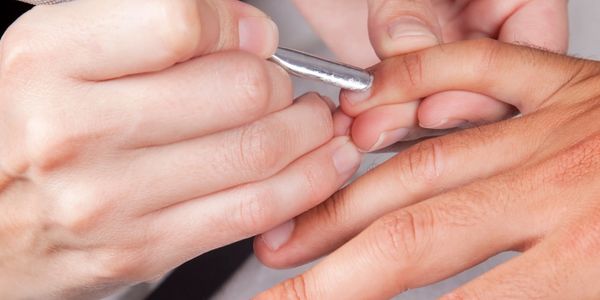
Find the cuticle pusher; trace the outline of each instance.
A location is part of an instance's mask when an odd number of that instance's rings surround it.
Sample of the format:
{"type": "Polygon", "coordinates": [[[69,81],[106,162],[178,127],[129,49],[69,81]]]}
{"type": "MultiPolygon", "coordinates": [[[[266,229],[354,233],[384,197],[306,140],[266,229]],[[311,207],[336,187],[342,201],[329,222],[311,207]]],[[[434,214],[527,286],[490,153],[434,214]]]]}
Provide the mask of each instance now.
{"type": "Polygon", "coordinates": [[[352,66],[335,62],[302,52],[286,48],[279,47],[274,54],[269,60],[277,64],[290,73],[299,77],[317,80],[346,90],[359,91],[365,91],[371,88],[373,81],[373,76],[365,70],[352,66]]]}

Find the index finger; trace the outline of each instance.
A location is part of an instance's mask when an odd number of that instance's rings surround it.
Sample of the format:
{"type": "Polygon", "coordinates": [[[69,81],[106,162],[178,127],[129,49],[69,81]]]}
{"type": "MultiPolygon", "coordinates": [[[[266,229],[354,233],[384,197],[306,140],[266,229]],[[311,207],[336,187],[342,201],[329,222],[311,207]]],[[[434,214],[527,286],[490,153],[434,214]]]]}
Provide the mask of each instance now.
{"type": "Polygon", "coordinates": [[[99,1],[82,0],[51,6],[37,6],[13,25],[4,40],[3,44],[28,45],[17,49],[16,54],[26,59],[40,60],[51,71],[58,71],[79,79],[90,80],[105,80],[124,76],[161,70],[196,56],[229,49],[243,49],[266,58],[273,53],[278,42],[277,27],[266,15],[254,7],[235,0],[107,0],[99,1]]]}
{"type": "Polygon", "coordinates": [[[343,91],[340,97],[342,108],[348,115],[355,116],[373,107],[385,104],[402,103],[448,90],[461,90],[483,94],[517,107],[522,113],[527,113],[555,100],[557,91],[590,77],[598,68],[598,64],[589,64],[582,60],[578,60],[552,53],[525,47],[511,45],[488,39],[484,39],[443,45],[421,51],[395,57],[385,61],[372,69],[375,79],[372,89],[362,93],[343,91]]]}

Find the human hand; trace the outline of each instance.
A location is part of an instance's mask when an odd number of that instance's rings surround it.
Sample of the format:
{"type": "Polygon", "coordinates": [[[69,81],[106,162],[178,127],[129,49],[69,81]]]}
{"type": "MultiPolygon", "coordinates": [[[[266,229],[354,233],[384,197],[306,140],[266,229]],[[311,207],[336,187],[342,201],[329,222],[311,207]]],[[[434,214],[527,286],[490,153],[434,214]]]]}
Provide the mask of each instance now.
{"type": "Polygon", "coordinates": [[[229,243],[263,232],[323,201],[346,181],[359,163],[359,154],[347,138],[332,139],[331,109],[317,94],[306,95],[292,105],[291,84],[286,72],[265,60],[277,46],[277,28],[263,13],[236,0],[100,0],[82,0],[54,6],[40,6],[27,13],[11,27],[1,41],[0,100],[0,299],[56,299],[97,297],[125,285],[156,278],[197,255],[229,243]]]}
{"type": "MultiPolygon", "coordinates": [[[[459,89],[488,95],[518,108],[525,116],[424,141],[378,167],[316,208],[297,218],[294,231],[278,251],[269,251],[258,238],[254,244],[259,258],[269,266],[285,267],[302,263],[329,252],[353,238],[305,274],[285,282],[257,298],[262,299],[350,299],[385,299],[403,291],[431,284],[458,273],[504,250],[524,251],[522,255],[492,270],[448,295],[443,299],[597,299],[600,293],[596,280],[600,274],[600,130],[600,63],[576,59],[528,48],[513,46],[489,40],[481,40],[446,45],[387,60],[374,69],[376,79],[371,97],[355,104],[356,109],[365,110],[381,105],[400,103],[451,89],[459,89]]],[[[357,95],[342,94],[342,99],[349,100],[357,95]]]]}
{"type": "MultiPolygon", "coordinates": [[[[386,0],[335,0],[329,1],[297,0],[297,4],[326,42],[344,61],[361,65],[372,65],[378,60],[371,54],[373,50],[364,46],[370,44],[381,60],[444,43],[483,37],[487,37],[510,43],[525,44],[562,53],[566,51],[568,40],[567,0],[520,0],[502,1],[476,0],[464,1],[428,0],[408,1],[386,0]],[[341,12],[331,16],[331,11],[341,12]],[[367,14],[369,38],[367,37],[367,14]],[[340,35],[341,31],[351,33],[340,35]]],[[[351,134],[356,144],[365,151],[379,150],[401,140],[410,140],[443,133],[440,129],[449,129],[483,124],[507,118],[513,115],[515,111],[511,106],[482,95],[460,91],[450,91],[429,96],[421,101],[379,107],[359,115],[350,107],[343,106],[344,113],[336,114],[336,135],[351,134]]]]}

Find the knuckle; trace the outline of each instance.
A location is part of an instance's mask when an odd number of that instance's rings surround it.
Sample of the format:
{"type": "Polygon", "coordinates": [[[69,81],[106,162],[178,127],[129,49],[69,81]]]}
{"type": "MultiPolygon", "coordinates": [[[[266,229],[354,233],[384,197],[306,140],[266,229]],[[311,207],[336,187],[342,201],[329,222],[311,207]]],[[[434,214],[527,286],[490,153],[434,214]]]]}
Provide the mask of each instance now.
{"type": "Polygon", "coordinates": [[[84,235],[96,229],[105,217],[109,214],[110,206],[106,200],[101,189],[92,185],[79,185],[79,187],[73,186],[61,192],[56,202],[52,216],[53,223],[66,232],[77,235],[84,235]]]}
{"type": "MultiPolygon", "coordinates": [[[[600,249],[600,209],[595,208],[581,220],[576,220],[568,229],[568,235],[566,235],[564,242],[565,248],[572,249],[584,259],[589,259],[595,256],[600,249]]],[[[554,255],[560,256],[561,252],[554,255]]]]}
{"type": "Polygon", "coordinates": [[[33,116],[27,121],[24,135],[26,152],[29,157],[29,165],[38,171],[45,172],[50,171],[72,159],[79,153],[80,147],[85,137],[75,131],[74,126],[70,126],[60,118],[52,116],[52,114],[46,114],[43,116],[33,116]]]}
{"type": "Polygon", "coordinates": [[[146,256],[143,250],[119,249],[102,250],[96,257],[95,267],[93,271],[96,278],[95,281],[105,283],[125,281],[135,281],[144,280],[152,276],[151,274],[146,274],[147,265],[146,256]]]}
{"type": "Polygon", "coordinates": [[[288,280],[282,283],[281,288],[280,295],[279,293],[280,298],[276,297],[276,299],[287,299],[302,300],[309,299],[308,296],[306,278],[303,274],[296,277],[288,280]]]}
{"type": "Polygon", "coordinates": [[[505,215],[506,211],[511,199],[499,191],[507,191],[497,184],[495,185],[478,184],[465,187],[458,190],[454,190],[449,192],[444,195],[445,201],[438,203],[439,209],[436,210],[439,220],[444,220],[447,225],[454,227],[466,227],[475,226],[484,223],[487,218],[495,217],[501,215],[505,215]]]}
{"type": "Polygon", "coordinates": [[[239,146],[240,145],[238,157],[240,157],[241,169],[257,177],[264,177],[269,176],[278,170],[281,163],[281,158],[285,150],[285,143],[282,143],[280,138],[287,136],[285,132],[287,129],[285,125],[278,126],[272,122],[258,121],[245,127],[241,130],[239,146]]]}
{"type": "Polygon", "coordinates": [[[233,226],[234,230],[238,231],[248,236],[250,236],[269,229],[270,222],[272,214],[271,205],[267,205],[272,202],[274,198],[274,194],[273,190],[267,187],[263,187],[245,194],[249,195],[240,201],[237,216],[233,219],[239,221],[233,226]]]}
{"type": "Polygon", "coordinates": [[[337,192],[327,200],[320,205],[316,209],[316,215],[321,217],[326,223],[335,224],[347,224],[350,214],[347,213],[348,209],[347,207],[348,189],[344,189],[337,192]]]}
{"type": "Polygon", "coordinates": [[[431,186],[442,175],[443,169],[443,159],[446,147],[442,138],[435,138],[420,143],[406,152],[406,154],[399,156],[394,165],[396,170],[394,173],[399,177],[401,183],[411,183],[402,185],[409,191],[420,188],[417,186],[431,186]]]}
{"type": "Polygon", "coordinates": [[[19,78],[17,75],[26,73],[31,76],[42,73],[46,70],[39,67],[45,62],[54,60],[60,53],[60,51],[48,51],[48,47],[53,47],[51,39],[52,35],[48,35],[45,27],[40,25],[40,21],[47,18],[48,10],[53,9],[46,6],[36,6],[24,14],[8,28],[2,36],[0,43],[0,74],[4,81],[13,77],[19,78]]]}
{"type": "Polygon", "coordinates": [[[267,113],[270,105],[270,101],[271,79],[266,64],[262,61],[249,55],[244,54],[237,57],[236,71],[229,72],[235,76],[231,79],[236,92],[231,103],[232,109],[236,112],[256,118],[260,117],[267,113]],[[242,70],[238,69],[240,64],[245,66],[242,70]]]}
{"type": "Polygon", "coordinates": [[[415,213],[408,210],[401,210],[392,214],[383,217],[374,224],[374,242],[373,244],[376,248],[377,254],[385,261],[390,261],[399,262],[398,266],[405,268],[410,261],[411,266],[419,262],[414,261],[419,258],[420,254],[423,250],[427,232],[430,230],[432,218],[428,217],[421,213],[415,213]]]}
{"type": "Polygon", "coordinates": [[[423,60],[422,53],[414,52],[401,56],[404,76],[401,77],[403,80],[402,84],[406,85],[407,88],[416,88],[420,87],[422,82],[423,76],[423,60]]]}
{"type": "Polygon", "coordinates": [[[600,169],[600,134],[587,138],[587,139],[571,147],[564,153],[558,157],[556,159],[553,170],[545,173],[547,177],[545,181],[550,184],[563,187],[579,183],[579,182],[600,169]]]}
{"type": "Polygon", "coordinates": [[[14,27],[10,27],[1,39],[0,62],[0,72],[1,78],[12,78],[22,74],[36,65],[38,56],[31,42],[25,41],[26,33],[19,29],[14,27]]]}
{"type": "Polygon", "coordinates": [[[327,179],[322,176],[322,169],[324,168],[316,163],[309,163],[302,169],[303,189],[303,194],[305,195],[305,199],[309,202],[322,200],[323,197],[321,196],[325,186],[327,186],[325,181],[323,181],[327,179]]]}
{"type": "Polygon", "coordinates": [[[160,24],[158,33],[164,48],[163,50],[169,61],[181,61],[192,57],[199,46],[199,37],[202,33],[201,21],[198,14],[198,1],[178,0],[159,0],[153,2],[154,4],[152,17],[147,18],[147,27],[154,31],[157,29],[156,24],[160,24]]]}
{"type": "Polygon", "coordinates": [[[473,41],[473,45],[472,49],[479,52],[476,53],[479,54],[473,57],[479,57],[480,63],[474,65],[478,67],[477,74],[482,74],[485,79],[488,75],[493,74],[497,68],[494,67],[500,54],[500,50],[503,48],[502,44],[492,39],[485,38],[473,41]]]}

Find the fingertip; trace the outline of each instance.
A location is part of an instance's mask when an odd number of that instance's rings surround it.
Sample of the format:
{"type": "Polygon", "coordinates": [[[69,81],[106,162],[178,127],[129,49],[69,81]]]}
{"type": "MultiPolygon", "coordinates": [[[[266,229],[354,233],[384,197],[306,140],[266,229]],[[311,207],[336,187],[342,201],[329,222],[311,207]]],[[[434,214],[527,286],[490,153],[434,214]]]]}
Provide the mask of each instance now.
{"type": "Polygon", "coordinates": [[[369,31],[371,43],[379,57],[383,59],[433,46],[441,43],[442,38],[441,29],[436,14],[428,1],[410,1],[406,2],[390,1],[369,1],[369,31]]]}
{"type": "Polygon", "coordinates": [[[357,91],[345,90],[341,93],[346,101],[350,104],[354,106],[365,102],[372,96],[372,89],[366,89],[368,90],[361,91],[357,91]]]}
{"type": "Polygon", "coordinates": [[[259,9],[249,4],[239,1],[233,1],[229,0],[232,8],[237,15],[238,22],[239,44],[239,49],[255,54],[263,58],[267,58],[274,54],[279,42],[279,32],[277,24],[266,14],[259,9]]]}
{"type": "Polygon", "coordinates": [[[381,28],[380,38],[377,41],[377,46],[373,45],[381,58],[386,58],[434,46],[441,43],[440,38],[436,35],[431,27],[418,18],[411,16],[402,16],[390,23],[387,27],[381,28]]]}
{"type": "Polygon", "coordinates": [[[417,111],[420,101],[413,101],[407,103],[378,106],[363,113],[354,119],[351,131],[353,142],[364,152],[369,152],[379,150],[406,138],[417,124],[417,111]]]}
{"type": "Polygon", "coordinates": [[[376,142],[378,138],[378,129],[373,130],[367,126],[365,126],[365,118],[358,117],[352,125],[352,127],[350,131],[352,140],[360,151],[365,153],[369,151],[376,142]]]}
{"type": "Polygon", "coordinates": [[[368,109],[369,105],[368,100],[372,97],[373,93],[372,88],[367,91],[362,92],[358,92],[346,90],[341,90],[339,97],[339,101],[341,110],[347,115],[351,117],[356,117],[362,112],[368,109]]]}
{"type": "Polygon", "coordinates": [[[273,251],[267,246],[264,240],[261,235],[254,238],[253,245],[254,253],[257,259],[264,265],[270,268],[277,269],[282,269],[289,268],[291,265],[286,261],[281,258],[286,258],[282,253],[284,252],[273,251]]]}
{"type": "Polygon", "coordinates": [[[270,268],[277,269],[285,269],[297,267],[308,262],[313,258],[310,254],[311,248],[310,241],[303,240],[301,239],[304,229],[295,226],[293,235],[288,241],[275,250],[272,249],[266,242],[263,234],[254,238],[253,245],[254,253],[257,259],[264,265],[270,268]]]}
{"type": "Polygon", "coordinates": [[[243,17],[239,19],[239,46],[240,50],[248,51],[264,58],[267,58],[274,54],[279,42],[279,33],[278,28],[274,21],[268,17],[263,17],[249,16],[247,17],[243,17]]]}

